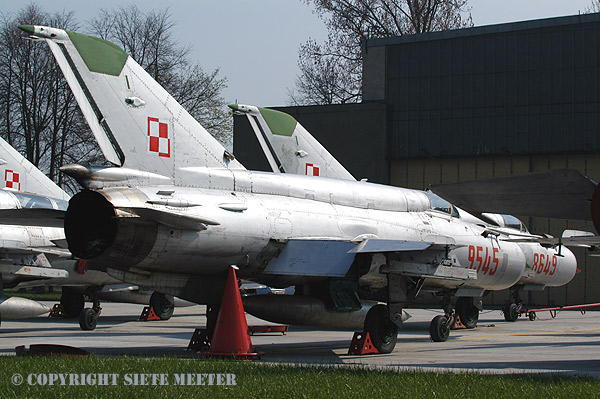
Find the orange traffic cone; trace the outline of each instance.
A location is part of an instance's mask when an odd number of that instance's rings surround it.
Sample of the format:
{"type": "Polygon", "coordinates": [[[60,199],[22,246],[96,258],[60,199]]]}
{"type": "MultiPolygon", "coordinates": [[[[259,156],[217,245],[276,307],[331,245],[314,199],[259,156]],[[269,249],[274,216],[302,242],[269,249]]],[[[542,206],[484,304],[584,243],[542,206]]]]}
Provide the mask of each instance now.
{"type": "Polygon", "coordinates": [[[216,324],[209,352],[209,355],[224,356],[258,356],[259,354],[254,352],[242,303],[234,267],[233,266],[230,270],[216,324]]]}

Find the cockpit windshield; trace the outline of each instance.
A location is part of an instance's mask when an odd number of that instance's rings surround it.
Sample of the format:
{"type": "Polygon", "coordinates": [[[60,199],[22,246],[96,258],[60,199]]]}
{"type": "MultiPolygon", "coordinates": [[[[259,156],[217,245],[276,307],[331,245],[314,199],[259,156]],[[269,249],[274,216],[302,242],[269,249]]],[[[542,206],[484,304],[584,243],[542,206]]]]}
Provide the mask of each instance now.
{"type": "Polygon", "coordinates": [[[458,210],[450,203],[442,198],[433,193],[429,191],[425,191],[425,195],[429,198],[431,209],[434,210],[449,214],[456,218],[460,217],[458,210]]]}
{"type": "Polygon", "coordinates": [[[504,223],[505,227],[516,229],[522,232],[523,232],[527,233],[528,231],[525,225],[517,218],[511,215],[501,214],[502,218],[504,219],[504,223]]]}

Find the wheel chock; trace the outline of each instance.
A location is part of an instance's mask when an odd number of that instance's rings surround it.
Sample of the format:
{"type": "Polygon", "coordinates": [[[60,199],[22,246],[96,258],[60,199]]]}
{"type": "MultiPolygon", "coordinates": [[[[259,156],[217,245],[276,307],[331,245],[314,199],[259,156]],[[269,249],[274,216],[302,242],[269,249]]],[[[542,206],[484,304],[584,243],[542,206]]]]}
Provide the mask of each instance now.
{"type": "Polygon", "coordinates": [[[31,344],[29,350],[26,349],[25,345],[18,346],[15,348],[16,356],[22,357],[23,356],[68,356],[88,358],[91,354],[87,351],[79,348],[64,345],[52,344],[31,344]]]}
{"type": "Polygon", "coordinates": [[[282,335],[286,335],[287,330],[288,332],[289,326],[287,325],[254,325],[252,326],[248,326],[248,331],[252,336],[256,333],[282,333],[282,335]]]}
{"type": "Polygon", "coordinates": [[[466,329],[466,327],[462,322],[460,319],[460,316],[456,315],[453,323],[450,328],[451,330],[466,329]]]}
{"type": "Polygon", "coordinates": [[[377,354],[379,353],[372,343],[370,336],[368,332],[359,331],[354,333],[350,346],[348,350],[348,355],[356,355],[377,354]]]}
{"type": "Polygon", "coordinates": [[[188,350],[203,351],[208,351],[210,348],[210,340],[207,334],[207,330],[205,329],[196,328],[190,341],[187,348],[188,350]]]}
{"type": "Polygon", "coordinates": [[[139,321],[148,321],[161,320],[159,316],[156,315],[152,307],[148,306],[145,306],[140,316],[139,321]]]}

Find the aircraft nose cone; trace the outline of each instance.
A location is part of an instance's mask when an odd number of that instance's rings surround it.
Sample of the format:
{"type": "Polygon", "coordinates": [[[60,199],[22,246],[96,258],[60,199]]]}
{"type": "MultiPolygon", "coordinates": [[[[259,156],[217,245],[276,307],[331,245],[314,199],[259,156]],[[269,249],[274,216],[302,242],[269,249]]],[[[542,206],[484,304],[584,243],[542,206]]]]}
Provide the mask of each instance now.
{"type": "Polygon", "coordinates": [[[20,25],[18,28],[27,33],[33,35],[34,33],[34,26],[32,25],[20,25]]]}

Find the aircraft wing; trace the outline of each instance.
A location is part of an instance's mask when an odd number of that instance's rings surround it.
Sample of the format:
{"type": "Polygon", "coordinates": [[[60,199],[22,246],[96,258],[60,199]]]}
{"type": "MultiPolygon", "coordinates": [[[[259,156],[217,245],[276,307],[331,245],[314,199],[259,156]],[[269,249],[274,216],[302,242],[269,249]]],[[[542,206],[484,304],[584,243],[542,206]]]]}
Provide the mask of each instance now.
{"type": "Polygon", "coordinates": [[[417,241],[370,239],[357,243],[332,239],[295,239],[287,242],[279,256],[270,261],[263,273],[268,274],[304,276],[344,277],[354,261],[356,254],[369,254],[399,252],[424,251],[433,247],[443,248],[449,244],[441,244],[438,237],[430,237],[439,242],[429,241],[417,241]]]}
{"type": "Polygon", "coordinates": [[[42,227],[47,227],[64,228],[64,217],[65,211],[53,209],[31,208],[25,209],[0,209],[0,224],[7,225],[35,226],[42,227]]]}
{"type": "Polygon", "coordinates": [[[458,207],[477,215],[485,212],[538,217],[583,220],[592,220],[591,207],[591,201],[597,184],[576,170],[570,169],[560,169],[474,181],[432,185],[432,191],[458,207]]]}

